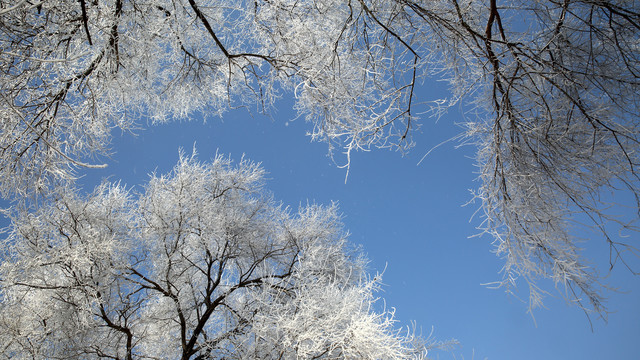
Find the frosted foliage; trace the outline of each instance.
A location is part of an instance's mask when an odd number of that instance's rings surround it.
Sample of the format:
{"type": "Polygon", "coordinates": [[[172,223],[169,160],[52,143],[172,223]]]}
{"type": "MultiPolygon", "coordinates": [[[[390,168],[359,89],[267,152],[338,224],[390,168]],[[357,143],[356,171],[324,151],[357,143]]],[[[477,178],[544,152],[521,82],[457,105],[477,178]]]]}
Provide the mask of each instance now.
{"type": "MultiPolygon", "coordinates": [[[[377,133],[399,113],[408,91],[394,88],[390,76],[395,70],[407,67],[393,57],[394,46],[379,45],[385,35],[382,28],[370,26],[361,4],[338,1],[132,1],[43,1],[36,4],[17,0],[3,3],[0,9],[1,52],[0,93],[0,113],[4,119],[0,134],[0,147],[3,152],[0,164],[0,181],[3,193],[24,195],[47,188],[52,183],[70,178],[77,166],[93,167],[95,158],[107,152],[112,128],[131,129],[141,117],[156,123],[204,112],[205,116],[220,115],[229,107],[251,105],[267,109],[284,92],[295,93],[299,113],[315,123],[314,138],[344,142],[349,149],[383,141],[385,132],[377,133]],[[362,31],[367,31],[367,39],[361,37],[362,31]]],[[[389,17],[396,4],[382,2],[368,5],[379,9],[389,17]]]]}
{"type": "Polygon", "coordinates": [[[379,279],[370,280],[364,270],[367,261],[348,245],[335,207],[307,206],[294,214],[274,203],[261,188],[263,169],[245,159],[233,167],[228,159],[217,157],[209,164],[184,155],[169,175],[153,176],[140,194],[114,184],[102,184],[91,195],[80,197],[74,189],[60,189],[57,200],[30,213],[15,215],[2,251],[3,262],[0,266],[0,358],[23,359],[67,358],[160,359],[288,359],[311,358],[352,359],[415,359],[427,354],[410,333],[400,333],[394,326],[393,313],[375,306],[379,279]]]}
{"type": "Polygon", "coordinates": [[[605,315],[606,311],[599,275],[581,255],[578,243],[585,235],[584,228],[596,230],[588,235],[604,238],[610,246],[610,265],[620,264],[637,273],[638,249],[627,237],[637,231],[640,183],[636,169],[640,163],[639,124],[640,27],[637,1],[536,1],[520,2],[472,1],[455,4],[458,21],[464,26],[456,38],[450,33],[443,34],[443,43],[455,38],[465,46],[443,46],[455,62],[442,70],[451,75],[450,83],[461,93],[469,93],[476,98],[472,105],[478,117],[467,122],[467,141],[478,146],[479,188],[475,195],[481,200],[484,219],[481,229],[495,238],[496,253],[505,259],[503,286],[511,290],[519,278],[528,283],[530,309],[540,306],[546,290],[538,285],[538,279],[550,278],[565,298],[586,310],[605,315]]]}
{"type": "Polygon", "coordinates": [[[481,201],[482,231],[494,238],[498,254],[506,259],[502,284],[510,289],[521,278],[530,285],[531,308],[538,306],[543,293],[536,280],[550,277],[561,292],[587,310],[605,313],[597,273],[583,261],[575,243],[585,226],[594,228],[611,247],[611,265],[622,263],[636,272],[637,248],[619,237],[637,229],[637,219],[616,217],[617,213],[630,211],[611,206],[610,193],[630,193],[632,209],[640,208],[639,167],[640,7],[637,0],[298,0],[219,1],[196,0],[102,1],[76,0],[31,2],[16,0],[0,4],[0,183],[2,195],[19,197],[45,191],[56,183],[65,183],[79,166],[92,167],[108,149],[110,133],[114,128],[130,129],[139,118],[159,122],[195,114],[220,115],[228,108],[243,106],[268,111],[279,97],[292,94],[298,114],[312,123],[311,138],[327,142],[332,153],[343,152],[348,166],[351,151],[377,147],[408,148],[423,116],[439,116],[455,103],[462,106],[466,128],[460,138],[476,146],[480,185],[474,196],[481,201]],[[427,79],[443,80],[452,90],[447,98],[418,98],[417,88],[427,79]]]}

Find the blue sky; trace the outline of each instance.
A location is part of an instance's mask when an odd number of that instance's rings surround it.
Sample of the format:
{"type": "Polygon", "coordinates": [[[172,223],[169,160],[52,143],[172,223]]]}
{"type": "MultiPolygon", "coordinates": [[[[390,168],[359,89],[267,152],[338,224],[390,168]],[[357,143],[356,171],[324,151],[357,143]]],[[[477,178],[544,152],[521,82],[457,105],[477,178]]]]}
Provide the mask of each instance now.
{"type": "MultiPolygon", "coordinates": [[[[468,190],[477,187],[472,147],[454,148],[455,143],[446,144],[436,149],[418,166],[419,159],[434,146],[460,132],[455,123],[461,116],[454,110],[438,121],[424,118],[422,130],[415,135],[416,147],[406,155],[388,150],[354,153],[348,180],[345,184],[346,171],[337,167],[327,155],[327,144],[312,143],[305,134],[311,127],[302,120],[291,121],[294,116],[289,102],[282,101],[277,112],[271,114],[271,118],[238,110],[227,113],[222,119],[214,118],[205,123],[196,117],[190,122],[151,126],[136,136],[116,134],[113,145],[114,154],[104,170],[86,170],[82,182],[88,190],[105,177],[132,186],[144,183],[151,172],[166,173],[175,165],[181,146],[189,154],[195,144],[201,160],[210,160],[216,153],[228,154],[237,161],[243,156],[260,163],[269,172],[267,186],[276,199],[293,208],[308,201],[323,204],[337,201],[344,215],[344,224],[351,234],[351,241],[362,246],[371,261],[371,272],[384,271],[384,290],[380,295],[387,307],[394,307],[401,326],[415,322],[426,335],[434,328],[434,337],[441,340],[456,338],[462,344],[448,353],[438,353],[439,359],[620,359],[639,359],[640,348],[640,281],[620,266],[614,269],[606,281],[627,293],[610,293],[608,304],[611,311],[608,324],[594,318],[592,332],[586,316],[577,308],[568,306],[562,298],[547,297],[547,308],[535,311],[535,322],[527,312],[527,304],[501,290],[493,290],[481,285],[500,279],[501,260],[493,255],[490,237],[469,237],[477,233],[478,218],[471,219],[480,203],[462,206],[472,198],[468,190]]],[[[585,245],[593,261],[607,270],[608,251],[599,239],[585,245]]],[[[526,300],[527,290],[522,286],[520,295],[526,300]]]]}

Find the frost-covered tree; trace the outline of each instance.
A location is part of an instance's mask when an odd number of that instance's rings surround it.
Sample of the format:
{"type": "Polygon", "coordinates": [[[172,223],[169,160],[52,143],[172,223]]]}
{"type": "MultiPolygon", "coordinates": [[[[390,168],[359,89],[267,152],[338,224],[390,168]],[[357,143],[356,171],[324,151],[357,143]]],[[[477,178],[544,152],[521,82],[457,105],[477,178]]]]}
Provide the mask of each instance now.
{"type": "Polygon", "coordinates": [[[466,142],[477,145],[481,184],[477,192],[485,218],[482,229],[494,238],[498,254],[506,259],[503,285],[511,285],[520,277],[530,284],[531,307],[539,305],[542,290],[535,283],[540,278],[550,278],[584,308],[603,312],[597,274],[581,259],[572,227],[583,214],[611,245],[611,264],[628,259],[624,253],[637,253],[633,243],[621,242],[609,226],[619,224],[624,232],[636,223],[617,218],[604,194],[622,188],[634,197],[634,207],[640,209],[638,125],[640,82],[640,12],[637,0],[404,0],[65,0],[61,1],[16,0],[0,2],[0,156],[0,188],[5,196],[30,194],[72,176],[75,166],[88,166],[107,149],[112,127],[129,128],[141,117],[155,122],[187,117],[193,113],[220,114],[229,107],[254,106],[267,110],[282,94],[294,95],[298,112],[313,124],[312,136],[346,152],[371,147],[408,147],[420,116],[435,115],[461,101],[467,115],[466,142]],[[417,98],[416,90],[422,81],[431,77],[448,81],[453,95],[445,100],[417,98]]]}
{"type": "Polygon", "coordinates": [[[379,279],[365,274],[366,260],[348,244],[335,207],[306,206],[294,214],[274,203],[261,187],[263,170],[246,160],[233,167],[228,160],[218,157],[210,164],[183,157],[168,176],[153,176],[140,194],[115,184],[103,184],[87,197],[65,189],[54,203],[15,217],[3,247],[0,278],[0,358],[23,359],[418,359],[426,355],[426,348],[416,338],[395,328],[393,314],[375,305],[379,279]]]}

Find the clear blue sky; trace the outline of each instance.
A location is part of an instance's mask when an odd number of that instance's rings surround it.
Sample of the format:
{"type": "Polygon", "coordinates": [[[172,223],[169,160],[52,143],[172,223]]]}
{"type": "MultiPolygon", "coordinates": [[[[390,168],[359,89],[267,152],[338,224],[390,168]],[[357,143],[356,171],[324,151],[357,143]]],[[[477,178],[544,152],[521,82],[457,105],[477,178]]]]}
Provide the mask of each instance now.
{"type": "MultiPolygon", "coordinates": [[[[195,142],[201,160],[210,160],[216,153],[229,154],[237,161],[243,156],[261,163],[269,173],[267,187],[277,199],[294,208],[307,201],[326,204],[337,200],[344,215],[345,226],[351,233],[351,241],[361,245],[371,261],[371,272],[383,271],[384,292],[380,293],[388,307],[394,307],[401,325],[408,325],[413,321],[427,334],[434,328],[435,338],[443,340],[455,337],[462,344],[448,353],[438,353],[439,359],[536,359],[640,359],[640,279],[631,275],[620,266],[608,278],[609,284],[619,287],[627,293],[612,293],[607,303],[612,311],[608,324],[594,318],[592,333],[588,320],[579,309],[567,306],[563,299],[547,297],[547,308],[535,312],[536,323],[526,311],[526,304],[500,290],[492,290],[480,285],[500,279],[501,260],[493,256],[490,237],[468,237],[477,233],[478,219],[470,219],[480,204],[461,206],[470,200],[469,189],[477,187],[472,157],[474,149],[470,147],[455,149],[451,143],[434,150],[418,167],[419,159],[435,145],[457,134],[461,130],[453,124],[461,118],[454,110],[437,122],[424,118],[422,131],[415,136],[417,145],[407,156],[384,149],[353,155],[349,178],[345,185],[345,169],[339,169],[328,157],[326,144],[312,142],[304,135],[311,127],[301,119],[292,122],[291,102],[283,101],[278,112],[270,118],[240,110],[227,113],[222,120],[215,118],[205,123],[195,117],[193,121],[151,127],[135,136],[117,134],[112,148],[115,152],[105,170],[87,170],[83,182],[88,190],[104,177],[132,186],[145,182],[150,172],[165,173],[176,163],[180,146],[189,154],[195,142]]],[[[596,240],[593,245],[586,244],[595,262],[605,265],[608,258],[606,248],[596,240]]],[[[526,299],[527,293],[523,286],[521,296],[526,299]]]]}

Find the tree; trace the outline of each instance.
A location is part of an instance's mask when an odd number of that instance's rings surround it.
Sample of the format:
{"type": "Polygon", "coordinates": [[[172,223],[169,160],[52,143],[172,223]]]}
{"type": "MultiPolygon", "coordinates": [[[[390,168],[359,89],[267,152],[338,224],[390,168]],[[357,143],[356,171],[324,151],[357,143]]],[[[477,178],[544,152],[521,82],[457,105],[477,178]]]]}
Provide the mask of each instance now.
{"type": "Polygon", "coordinates": [[[466,120],[465,142],[477,145],[481,184],[475,196],[482,202],[482,230],[494,237],[498,254],[506,259],[502,285],[511,286],[520,277],[530,285],[530,308],[538,307],[543,291],[536,285],[539,278],[550,278],[584,309],[604,313],[598,275],[582,260],[572,227],[582,213],[610,245],[612,266],[638,249],[614,236],[610,224],[634,230],[636,221],[620,220],[601,194],[625,188],[635,199],[635,208],[640,208],[638,132],[640,55],[640,13],[634,0],[435,0],[198,1],[194,0],[136,1],[15,1],[2,4],[0,26],[2,33],[1,114],[4,120],[0,136],[0,183],[5,196],[29,194],[73,176],[73,168],[106,151],[112,127],[131,128],[140,115],[155,122],[188,117],[191,113],[221,114],[227,107],[256,106],[266,110],[285,92],[295,95],[297,111],[315,126],[311,137],[329,142],[331,151],[341,147],[348,156],[351,151],[373,147],[411,147],[411,132],[419,126],[419,116],[438,115],[459,101],[473,118],[466,120]],[[417,99],[416,87],[431,75],[448,81],[452,90],[451,99],[417,99]]]}
{"type": "Polygon", "coordinates": [[[393,313],[374,311],[379,279],[365,275],[366,260],[348,244],[335,207],[308,205],[295,214],[275,204],[261,188],[263,170],[245,159],[236,166],[219,156],[212,163],[202,164],[184,156],[169,176],[153,176],[140,195],[116,184],[103,184],[85,198],[65,188],[54,203],[14,218],[0,269],[0,345],[2,358],[217,359],[399,359],[422,358],[427,351],[411,334],[403,335],[394,328],[393,313]]]}

